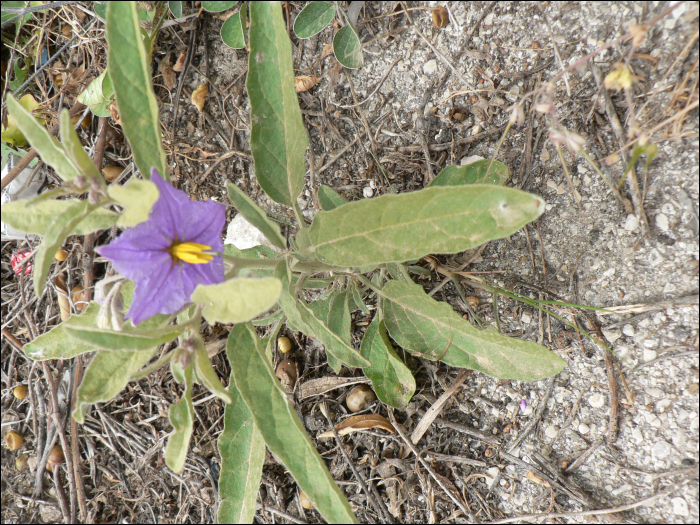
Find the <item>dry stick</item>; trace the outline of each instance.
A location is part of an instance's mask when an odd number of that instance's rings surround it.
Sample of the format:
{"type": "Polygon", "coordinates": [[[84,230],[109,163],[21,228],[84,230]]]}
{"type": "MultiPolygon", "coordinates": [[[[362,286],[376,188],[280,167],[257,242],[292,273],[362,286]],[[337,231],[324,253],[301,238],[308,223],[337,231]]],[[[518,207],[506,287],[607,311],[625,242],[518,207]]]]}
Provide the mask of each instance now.
{"type": "MultiPolygon", "coordinates": [[[[57,395],[57,387],[52,373],[46,361],[42,361],[42,365],[45,377],[49,386],[49,391],[52,407],[51,413],[63,451],[67,451],[72,450],[68,442],[63,423],[61,417],[57,395]]],[[[77,498],[75,472],[71,454],[64,454],[66,462],[66,467],[71,499],[71,502],[76,502],[77,498]]],[[[76,523],[76,505],[72,505],[70,523],[76,523]]]]}
{"type": "Polygon", "coordinates": [[[356,468],[344,447],[336,430],[328,415],[327,403],[323,402],[323,408],[322,412],[326,418],[337,442],[340,450],[346,462],[351,469],[359,484],[377,513],[377,514],[382,516],[384,522],[393,524],[394,522],[393,518],[389,512],[383,500],[379,497],[379,504],[375,499],[372,493],[367,486],[363,477],[356,468]]]}
{"type": "MultiPolygon", "coordinates": [[[[0,191],[8,185],[26,168],[33,159],[37,157],[38,153],[34,148],[28,152],[2,180],[0,187],[0,191]]],[[[81,103],[76,102],[69,112],[71,117],[72,117],[82,112],[87,107],[81,103]]],[[[59,125],[57,124],[51,128],[50,133],[55,136],[59,130],[59,125]]]]}
{"type": "Polygon", "coordinates": [[[196,37],[198,24],[198,20],[194,20],[192,27],[186,57],[181,72],[173,109],[173,121],[171,133],[171,139],[174,145],[175,139],[175,132],[178,121],[178,113],[181,94],[184,84],[188,68],[191,61],[194,50],[194,45],[196,37]]]}
{"type": "Polygon", "coordinates": [[[393,409],[389,407],[388,414],[392,424],[404,442],[414,454],[421,464],[429,473],[437,483],[454,503],[468,516],[472,516],[473,514],[465,504],[457,498],[454,495],[450,489],[444,485],[440,475],[438,475],[430,465],[421,457],[420,453],[410,440],[405,434],[396,420],[393,413],[393,409]]]}
{"type": "Polygon", "coordinates": [[[417,444],[432,424],[449,399],[454,395],[457,390],[464,382],[471,372],[471,370],[462,370],[455,380],[450,386],[425,413],[419,422],[411,435],[411,440],[413,444],[417,444]]]}
{"type": "Polygon", "coordinates": [[[75,523],[75,517],[70,515],[69,504],[67,500],[60,474],[61,467],[55,464],[53,474],[53,479],[56,490],[56,493],[60,508],[64,518],[64,523],[75,523]]]}
{"type": "MultiPolygon", "coordinates": [[[[542,240],[539,222],[537,222],[536,227],[541,250],[542,254],[543,276],[545,287],[547,282],[546,262],[545,258],[544,245],[542,240]]],[[[550,343],[552,343],[552,337],[551,316],[549,312],[547,312],[548,332],[548,338],[550,343]]],[[[544,299],[544,295],[540,294],[540,299],[544,299]]],[[[541,310],[538,311],[542,312],[541,310]]]]}

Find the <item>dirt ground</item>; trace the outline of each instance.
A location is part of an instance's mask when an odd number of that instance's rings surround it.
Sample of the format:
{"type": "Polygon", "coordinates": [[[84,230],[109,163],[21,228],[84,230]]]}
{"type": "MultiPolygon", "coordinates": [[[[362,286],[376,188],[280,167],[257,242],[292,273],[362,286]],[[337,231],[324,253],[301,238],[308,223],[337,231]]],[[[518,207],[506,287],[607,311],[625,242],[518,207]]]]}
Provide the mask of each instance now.
{"type": "MultiPolygon", "coordinates": [[[[502,332],[538,341],[568,361],[557,377],[537,382],[500,381],[476,372],[467,375],[417,445],[420,462],[399,436],[373,430],[340,438],[358,471],[384,505],[375,505],[365,494],[334,440],[314,440],[361,522],[520,522],[535,514],[560,522],[697,522],[700,517],[698,494],[698,250],[698,5],[690,1],[654,22],[629,64],[636,75],[630,96],[601,88],[603,79],[626,54],[631,43],[621,40],[630,25],[651,22],[671,6],[668,2],[449,3],[449,24],[440,30],[432,23],[432,2],[409,3],[409,17],[398,2],[365,2],[357,19],[366,64],[356,71],[343,70],[328,49],[333,28],[302,42],[292,35],[296,74],[317,75],[320,83],[298,96],[310,138],[309,177],[299,204],[310,216],[317,210],[313,190],[325,183],[351,200],[420,189],[446,165],[464,163],[470,156],[493,158],[509,117],[508,107],[591,52],[617,41],[590,61],[579,64],[557,81],[552,100],[561,126],[586,138],[585,150],[614,184],[609,185],[581,155],[562,148],[570,182],[549,136],[551,121],[527,102],[525,124],[510,130],[496,156],[511,170],[509,184],[545,198],[547,213],[517,234],[471,252],[423,259],[424,268],[465,266],[502,287],[528,297],[613,309],[617,314],[597,314],[573,307],[555,310],[563,317],[602,339],[614,350],[613,356],[560,321],[524,303],[500,296],[497,305],[502,332]],[[645,156],[623,180],[630,149],[609,166],[604,159],[626,145],[629,126],[636,121],[660,150],[645,174],[645,156]]],[[[113,401],[94,407],[78,432],[88,520],[125,523],[216,522],[218,465],[216,439],[223,429],[223,404],[195,385],[195,432],[184,472],[177,476],[163,465],[163,446],[170,430],[166,409],[181,393],[169,372],[161,371],[129,387],[113,401]]],[[[233,180],[269,212],[293,217],[263,194],[255,180],[249,145],[249,105],[245,90],[247,52],[228,48],[220,40],[221,16],[204,14],[192,41],[190,26],[163,28],[154,50],[154,80],[175,184],[195,197],[226,202],[225,180],[233,180]],[[180,95],[178,119],[172,119],[176,92],[162,73],[189,46],[195,46],[180,95]],[[206,80],[211,88],[203,114],[190,103],[190,93],[206,80]]],[[[2,245],[2,432],[22,431],[30,469],[17,471],[17,453],[2,449],[2,520],[7,523],[62,522],[62,486],[46,477],[44,492],[32,497],[36,484],[37,443],[50,443],[56,431],[46,412],[49,402],[41,365],[33,365],[15,347],[58,323],[58,309],[50,294],[33,303],[30,279],[13,275],[8,258],[19,242],[2,245]],[[32,416],[30,400],[16,401],[11,391],[18,383],[33,385],[39,418],[32,416]]],[[[295,482],[271,454],[267,454],[255,522],[323,522],[318,513],[301,507],[295,482]]],[[[408,436],[461,371],[405,354],[419,387],[407,409],[392,411],[408,436]]],[[[466,315],[462,293],[486,322],[495,322],[493,294],[467,287],[459,291],[438,271],[416,281],[466,315]]],[[[311,438],[329,428],[319,403],[327,402],[336,421],[343,418],[346,387],[295,401],[311,438]]],[[[297,346],[293,356],[303,370],[299,383],[332,375],[321,344],[289,331],[297,346]]],[[[73,53],[71,68],[82,64],[99,74],[106,65],[101,21],[83,44],[97,53],[73,53]]],[[[215,367],[225,385],[231,372],[222,349],[229,327],[216,325],[205,330],[215,367]]],[[[75,362],[52,363],[62,408],[70,398],[75,362]]],[[[106,149],[104,161],[129,167],[129,146],[117,141],[106,149]]],[[[82,239],[75,239],[67,262],[80,280],[82,239]]],[[[353,342],[358,346],[370,318],[355,310],[353,342]]],[[[305,2],[287,2],[284,9],[292,22],[305,2]]],[[[96,123],[86,133],[87,143],[95,144],[96,123]]],[[[389,409],[376,402],[369,410],[386,415],[389,409]]],[[[342,370],[349,383],[362,373],[342,370]]],[[[61,11],[63,18],[77,11],[74,5],[61,11]]]]}

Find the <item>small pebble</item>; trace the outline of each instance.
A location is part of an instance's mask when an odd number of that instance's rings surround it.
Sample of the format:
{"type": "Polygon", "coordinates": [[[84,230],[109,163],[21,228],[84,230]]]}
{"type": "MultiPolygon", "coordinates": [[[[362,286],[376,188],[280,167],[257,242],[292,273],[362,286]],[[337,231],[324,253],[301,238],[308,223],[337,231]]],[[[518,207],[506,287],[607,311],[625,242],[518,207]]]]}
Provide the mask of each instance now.
{"type": "Polygon", "coordinates": [[[559,432],[559,430],[558,426],[554,425],[549,425],[545,430],[545,434],[548,438],[552,439],[556,438],[559,432]]]}
{"type": "Polygon", "coordinates": [[[634,336],[636,332],[634,326],[630,324],[626,324],[622,329],[622,333],[627,336],[632,337],[634,336]]]}
{"type": "Polygon", "coordinates": [[[643,352],[643,358],[645,362],[648,362],[654,360],[657,356],[657,352],[654,350],[649,349],[645,349],[643,352]]]}
{"type": "Polygon", "coordinates": [[[589,397],[588,401],[591,406],[595,408],[599,408],[603,407],[605,403],[605,399],[603,395],[596,393],[589,397]]]}
{"type": "Polygon", "coordinates": [[[671,500],[673,507],[673,511],[676,515],[684,517],[689,517],[689,510],[687,502],[681,497],[676,497],[671,500]]]}
{"type": "Polygon", "coordinates": [[[423,72],[427,75],[432,75],[436,73],[437,69],[437,61],[434,59],[432,59],[428,61],[423,65],[423,72]]]}
{"type": "Polygon", "coordinates": [[[583,423],[581,423],[578,428],[579,433],[584,435],[589,433],[590,432],[590,428],[587,424],[583,423]]]}
{"type": "Polygon", "coordinates": [[[521,319],[522,323],[527,325],[528,324],[531,322],[532,318],[531,312],[525,311],[522,314],[521,319]]]}
{"type": "Polygon", "coordinates": [[[485,477],[484,481],[486,482],[488,489],[492,488],[496,481],[500,473],[499,467],[493,467],[486,470],[485,477]]]}
{"type": "Polygon", "coordinates": [[[363,196],[366,198],[370,198],[373,196],[374,192],[374,190],[370,187],[368,186],[363,189],[363,196]]]}
{"type": "Polygon", "coordinates": [[[631,214],[629,215],[628,215],[624,224],[624,229],[631,232],[637,229],[639,225],[639,220],[635,215],[631,214]]]}
{"type": "Polygon", "coordinates": [[[665,232],[669,231],[669,222],[668,218],[665,214],[661,213],[656,216],[655,221],[656,225],[660,230],[665,232]]]}
{"type": "Polygon", "coordinates": [[[665,441],[661,441],[657,443],[652,447],[651,453],[655,460],[659,460],[667,458],[671,453],[672,449],[671,445],[665,441]]]}

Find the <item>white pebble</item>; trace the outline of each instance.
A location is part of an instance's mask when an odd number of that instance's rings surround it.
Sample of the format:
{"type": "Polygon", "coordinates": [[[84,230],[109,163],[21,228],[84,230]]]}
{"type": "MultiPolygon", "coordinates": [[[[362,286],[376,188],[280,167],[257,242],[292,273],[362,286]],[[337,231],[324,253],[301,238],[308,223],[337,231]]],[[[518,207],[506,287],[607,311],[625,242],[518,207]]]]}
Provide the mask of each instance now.
{"type": "Polygon", "coordinates": [[[436,73],[437,69],[437,61],[434,59],[432,59],[428,61],[423,65],[423,72],[427,75],[432,75],[436,73]]]}
{"type": "Polygon", "coordinates": [[[626,324],[622,329],[622,333],[627,336],[632,337],[635,335],[635,330],[634,326],[630,324],[626,324]]]}
{"type": "Polygon", "coordinates": [[[552,439],[556,438],[559,432],[559,427],[555,425],[549,425],[545,430],[545,434],[548,438],[552,439]]]}
{"type": "Polygon", "coordinates": [[[637,229],[639,225],[639,220],[635,215],[631,214],[627,216],[624,226],[624,229],[628,231],[633,231],[637,229]]]}
{"type": "Polygon", "coordinates": [[[605,403],[605,399],[603,395],[596,393],[589,397],[588,401],[591,406],[595,408],[599,408],[603,407],[605,403]]]}
{"type": "Polygon", "coordinates": [[[589,433],[590,432],[590,428],[587,424],[583,423],[581,423],[578,428],[579,433],[584,435],[589,433]]]}
{"type": "Polygon", "coordinates": [[[673,510],[674,514],[684,517],[689,517],[689,511],[687,502],[681,497],[672,498],[673,510]]]}
{"type": "Polygon", "coordinates": [[[665,214],[661,213],[656,216],[655,221],[657,227],[664,232],[669,231],[669,222],[668,218],[665,214]]]}
{"type": "Polygon", "coordinates": [[[645,349],[643,352],[643,358],[645,362],[648,362],[654,360],[657,356],[657,352],[654,350],[649,349],[645,349]]]}
{"type": "Polygon", "coordinates": [[[492,467],[486,471],[485,476],[485,481],[489,489],[493,487],[500,473],[499,467],[492,467]]]}
{"type": "Polygon", "coordinates": [[[370,187],[368,186],[363,189],[363,196],[366,198],[370,198],[373,196],[374,192],[374,190],[370,187]]]}
{"type": "Polygon", "coordinates": [[[672,450],[670,444],[665,441],[660,441],[653,446],[651,451],[652,455],[655,459],[664,459],[670,455],[672,450]]]}
{"type": "Polygon", "coordinates": [[[522,314],[521,319],[522,323],[526,325],[530,323],[532,319],[532,316],[530,312],[526,311],[525,310],[522,314]]]}

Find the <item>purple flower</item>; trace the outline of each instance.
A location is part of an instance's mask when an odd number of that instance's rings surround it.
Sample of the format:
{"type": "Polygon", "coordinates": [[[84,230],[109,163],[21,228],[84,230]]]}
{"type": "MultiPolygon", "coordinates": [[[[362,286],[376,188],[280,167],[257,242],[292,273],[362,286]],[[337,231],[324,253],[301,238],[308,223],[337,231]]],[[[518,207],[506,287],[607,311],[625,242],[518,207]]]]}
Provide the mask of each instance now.
{"type": "Polygon", "coordinates": [[[524,412],[527,406],[527,403],[525,399],[522,399],[519,405],[522,412],[524,412]]]}
{"type": "Polygon", "coordinates": [[[96,250],[101,255],[111,260],[115,270],[137,284],[131,306],[126,315],[135,325],[157,313],[169,314],[174,313],[187,303],[198,284],[216,284],[224,281],[224,268],[221,254],[224,248],[221,233],[225,223],[225,206],[214,202],[192,202],[186,194],[161,178],[156,169],[152,168],[151,181],[155,183],[160,193],[159,199],[153,207],[149,219],[125,231],[113,242],[96,250]]]}

